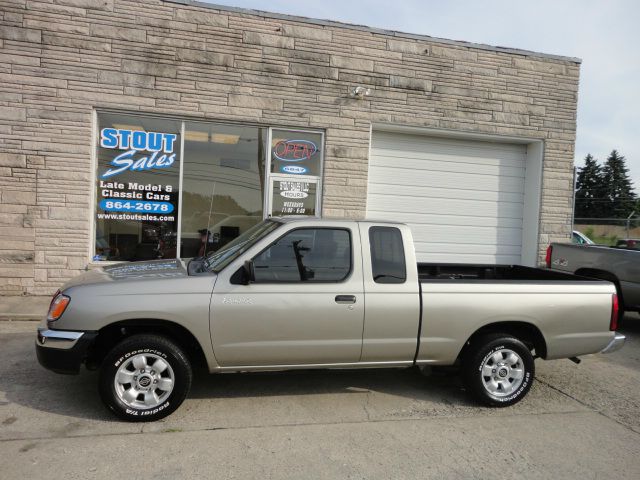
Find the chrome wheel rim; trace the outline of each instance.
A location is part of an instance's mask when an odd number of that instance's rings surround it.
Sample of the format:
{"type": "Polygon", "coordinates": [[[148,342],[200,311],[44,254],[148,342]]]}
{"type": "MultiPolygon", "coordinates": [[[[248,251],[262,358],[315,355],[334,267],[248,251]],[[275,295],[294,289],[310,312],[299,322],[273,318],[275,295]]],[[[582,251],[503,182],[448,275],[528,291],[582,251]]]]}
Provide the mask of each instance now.
{"type": "Polygon", "coordinates": [[[169,397],[174,387],[175,379],[173,370],[167,362],[157,355],[149,353],[145,353],[132,356],[121,364],[116,373],[114,383],[116,393],[122,402],[129,407],[140,410],[157,407],[169,397]]]}
{"type": "Polygon", "coordinates": [[[508,349],[500,349],[486,357],[481,369],[481,374],[484,387],[491,396],[498,397],[504,397],[513,394],[522,384],[524,379],[525,369],[522,359],[515,351],[508,349]]]}

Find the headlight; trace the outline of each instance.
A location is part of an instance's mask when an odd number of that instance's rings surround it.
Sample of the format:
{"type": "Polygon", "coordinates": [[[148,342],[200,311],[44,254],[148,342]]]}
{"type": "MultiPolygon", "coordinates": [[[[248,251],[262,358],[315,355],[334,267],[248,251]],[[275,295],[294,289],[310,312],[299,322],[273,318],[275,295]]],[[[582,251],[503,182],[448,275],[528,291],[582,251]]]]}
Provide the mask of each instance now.
{"type": "Polygon", "coordinates": [[[58,292],[54,296],[50,305],[49,310],[47,316],[47,321],[55,321],[59,319],[62,315],[67,307],[70,301],[70,297],[65,295],[58,292]]]}

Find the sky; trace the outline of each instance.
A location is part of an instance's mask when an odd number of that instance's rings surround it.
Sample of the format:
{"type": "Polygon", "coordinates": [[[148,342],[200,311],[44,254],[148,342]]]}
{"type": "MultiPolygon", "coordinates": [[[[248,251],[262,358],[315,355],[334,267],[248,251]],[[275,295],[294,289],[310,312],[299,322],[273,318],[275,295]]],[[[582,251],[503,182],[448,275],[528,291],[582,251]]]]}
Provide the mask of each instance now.
{"type": "Polygon", "coordinates": [[[339,21],[442,38],[516,48],[582,59],[579,94],[575,163],[579,168],[588,152],[603,163],[611,150],[616,149],[625,156],[636,191],[640,193],[640,0],[543,0],[529,1],[507,0],[365,0],[356,1],[334,0],[272,0],[268,3],[257,0],[215,0],[210,3],[339,21]]]}

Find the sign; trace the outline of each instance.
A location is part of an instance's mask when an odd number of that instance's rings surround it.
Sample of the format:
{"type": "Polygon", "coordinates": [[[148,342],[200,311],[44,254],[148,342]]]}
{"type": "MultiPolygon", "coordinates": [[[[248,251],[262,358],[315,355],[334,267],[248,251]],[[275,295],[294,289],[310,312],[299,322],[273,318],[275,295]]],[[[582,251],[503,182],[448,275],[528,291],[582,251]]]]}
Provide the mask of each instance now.
{"type": "Polygon", "coordinates": [[[317,182],[310,181],[278,180],[273,183],[273,197],[272,212],[274,216],[291,215],[314,215],[315,211],[317,182]]]}
{"type": "Polygon", "coordinates": [[[296,165],[286,165],[281,167],[281,171],[284,173],[295,174],[303,174],[307,172],[309,170],[305,167],[304,167],[296,165]]]}
{"type": "Polygon", "coordinates": [[[322,150],[322,135],[318,132],[304,132],[275,129],[272,131],[271,150],[271,173],[291,175],[302,175],[319,177],[321,173],[322,150]]]}
{"type": "Polygon", "coordinates": [[[178,135],[174,133],[150,132],[128,128],[101,128],[99,142],[100,148],[98,179],[98,210],[106,213],[98,213],[98,220],[136,220],[174,222],[177,209],[177,192],[178,170],[169,170],[177,161],[178,135]]]}
{"type": "Polygon", "coordinates": [[[118,175],[126,171],[141,171],[171,167],[175,161],[176,155],[174,151],[177,135],[168,133],[152,132],[110,128],[102,128],[100,138],[100,146],[109,149],[127,150],[112,159],[110,164],[112,167],[103,173],[100,178],[105,179],[118,175]],[[139,152],[148,152],[141,155],[139,152]]]}
{"type": "Polygon", "coordinates": [[[287,162],[298,162],[311,159],[318,152],[318,148],[312,141],[306,140],[284,140],[277,142],[273,149],[273,154],[276,159],[287,162]]]}
{"type": "Polygon", "coordinates": [[[300,199],[308,197],[309,187],[309,182],[285,181],[280,181],[280,196],[290,199],[300,199]]]}

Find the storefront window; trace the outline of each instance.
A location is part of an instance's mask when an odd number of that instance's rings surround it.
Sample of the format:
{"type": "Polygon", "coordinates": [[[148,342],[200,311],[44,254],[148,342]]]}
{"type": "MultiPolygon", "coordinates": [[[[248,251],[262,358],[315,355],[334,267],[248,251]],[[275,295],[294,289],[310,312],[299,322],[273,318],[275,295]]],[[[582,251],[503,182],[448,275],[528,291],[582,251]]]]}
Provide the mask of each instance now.
{"type": "Polygon", "coordinates": [[[141,260],[157,258],[174,258],[178,213],[180,159],[180,122],[156,118],[105,113],[98,116],[97,185],[96,223],[94,260],[141,260]]]}
{"type": "Polygon", "coordinates": [[[265,182],[264,153],[266,129],[244,126],[221,125],[202,122],[185,122],[184,159],[181,235],[181,257],[199,256],[218,249],[262,220],[265,182]]]}
{"type": "Polygon", "coordinates": [[[100,112],[98,117],[95,230],[94,261],[127,261],[195,257],[214,252],[269,216],[298,215],[318,215],[320,202],[323,134],[316,132],[182,120],[140,115],[100,112]]]}

